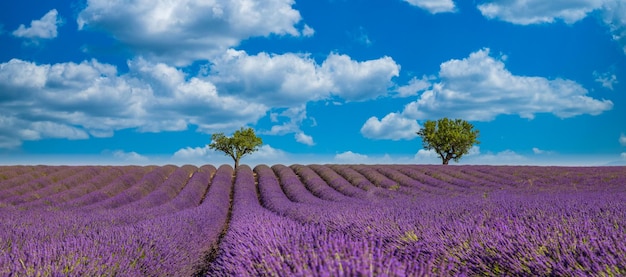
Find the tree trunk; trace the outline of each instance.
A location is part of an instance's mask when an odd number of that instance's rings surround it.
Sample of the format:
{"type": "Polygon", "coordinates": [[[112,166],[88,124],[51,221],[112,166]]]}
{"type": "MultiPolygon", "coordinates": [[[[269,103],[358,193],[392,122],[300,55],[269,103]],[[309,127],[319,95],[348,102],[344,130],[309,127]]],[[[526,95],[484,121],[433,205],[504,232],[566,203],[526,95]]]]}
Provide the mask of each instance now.
{"type": "Polygon", "coordinates": [[[442,159],[443,165],[448,165],[449,162],[452,158],[452,153],[448,153],[444,156],[446,157],[442,159]]]}
{"type": "Polygon", "coordinates": [[[235,159],[235,163],[234,167],[235,171],[239,165],[239,159],[235,159]]]}

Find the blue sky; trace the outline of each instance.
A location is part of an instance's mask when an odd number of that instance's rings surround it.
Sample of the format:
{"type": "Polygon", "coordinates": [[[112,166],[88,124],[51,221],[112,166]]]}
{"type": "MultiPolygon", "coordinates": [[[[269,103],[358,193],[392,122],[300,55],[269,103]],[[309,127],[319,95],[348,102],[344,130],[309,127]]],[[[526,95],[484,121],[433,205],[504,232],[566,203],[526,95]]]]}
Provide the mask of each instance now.
{"type": "Polygon", "coordinates": [[[21,0],[0,2],[0,164],[212,164],[231,163],[228,157],[207,148],[212,132],[231,133],[242,126],[253,127],[264,142],[262,149],[241,161],[248,164],[339,163],[439,163],[434,153],[423,150],[421,140],[415,135],[424,121],[443,117],[467,119],[480,130],[480,142],[459,164],[597,165],[626,163],[626,3],[621,0],[501,0],[469,1],[435,0],[180,0],[176,4],[163,0],[96,0],[62,1],[21,0]]]}

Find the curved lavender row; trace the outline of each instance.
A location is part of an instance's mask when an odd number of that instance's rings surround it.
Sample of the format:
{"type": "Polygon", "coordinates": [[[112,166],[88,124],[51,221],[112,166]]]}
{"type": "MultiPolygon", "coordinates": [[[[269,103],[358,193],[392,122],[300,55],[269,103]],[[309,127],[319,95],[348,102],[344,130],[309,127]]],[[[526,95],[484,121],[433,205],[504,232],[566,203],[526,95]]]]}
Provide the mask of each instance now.
{"type": "MultiPolygon", "coordinates": [[[[441,169],[445,166],[438,166],[429,165],[422,167],[418,166],[408,167],[440,182],[447,183],[451,189],[465,193],[466,192],[475,192],[475,190],[482,190],[482,187],[473,185],[472,183],[465,180],[461,180],[455,177],[448,175],[446,169],[441,169]]],[[[450,169],[453,170],[459,170],[457,169],[450,169]]]]}
{"type": "Polygon", "coordinates": [[[336,201],[341,201],[350,199],[351,198],[337,191],[331,187],[314,171],[308,166],[300,165],[296,164],[289,167],[298,175],[302,182],[309,191],[317,197],[325,200],[336,201]]]}
{"type": "Polygon", "coordinates": [[[36,190],[19,195],[8,198],[4,200],[5,203],[9,203],[16,205],[32,201],[47,196],[51,196],[55,194],[69,190],[73,187],[85,182],[94,177],[104,169],[100,167],[84,167],[79,171],[73,175],[58,181],[52,185],[36,190]]]}
{"type": "MultiPolygon", "coordinates": [[[[424,186],[416,181],[405,176],[407,179],[402,182],[397,181],[399,180],[393,180],[384,175],[378,171],[372,166],[360,165],[351,165],[351,168],[355,170],[364,176],[368,180],[378,187],[388,190],[392,191],[396,191],[401,194],[408,196],[415,196],[421,194],[417,188],[424,186]],[[411,184],[414,183],[414,186],[406,184],[411,184]]],[[[404,178],[400,175],[404,174],[394,174],[394,178],[397,179],[404,178]]]]}
{"type": "MultiPolygon", "coordinates": [[[[355,237],[345,233],[332,231],[323,223],[304,224],[269,212],[261,207],[256,197],[252,172],[245,166],[239,166],[237,172],[232,219],[229,230],[221,245],[220,254],[212,264],[206,276],[416,276],[422,270],[414,264],[403,263],[394,255],[383,251],[382,240],[355,237]]],[[[265,166],[257,166],[255,170],[259,179],[259,188],[263,202],[274,202],[269,206],[316,207],[312,205],[292,202],[282,193],[276,178],[272,178],[273,172],[265,166]]],[[[318,217],[325,218],[325,212],[318,217]]],[[[333,205],[340,205],[340,203],[329,203],[333,205]]]]}
{"type": "Polygon", "coordinates": [[[177,167],[172,165],[157,167],[157,168],[144,176],[138,183],[134,184],[122,193],[121,193],[92,205],[81,208],[84,210],[103,209],[104,208],[113,209],[136,201],[144,197],[157,188],[161,184],[166,181],[167,177],[175,171],[177,167]]]}
{"type": "MultiPolygon", "coordinates": [[[[232,177],[233,171],[229,165],[222,165],[215,173],[205,199],[199,206],[183,210],[143,222],[140,225],[146,235],[154,237],[156,255],[147,258],[144,262],[151,270],[144,275],[175,276],[200,276],[208,269],[208,263],[216,254],[219,248],[220,238],[227,228],[228,218],[230,208],[230,198],[233,187],[232,177]]],[[[197,172],[191,181],[205,184],[209,182],[210,173],[205,167],[203,171],[197,172]]]]}
{"type": "Polygon", "coordinates": [[[7,189],[11,189],[18,186],[29,182],[33,180],[54,172],[60,169],[59,167],[47,166],[34,166],[32,171],[28,171],[24,173],[9,179],[0,182],[0,192],[7,189]]]}
{"type": "Polygon", "coordinates": [[[25,194],[26,193],[52,185],[60,180],[61,180],[75,174],[81,170],[79,167],[59,166],[57,170],[48,175],[46,175],[22,184],[20,184],[11,188],[0,191],[0,201],[12,197],[25,194]]]}
{"type": "MultiPolygon", "coordinates": [[[[34,212],[26,211],[0,215],[0,275],[13,274],[21,275],[70,276],[191,276],[197,269],[196,264],[204,261],[204,255],[216,247],[220,233],[224,231],[230,200],[232,168],[227,166],[216,174],[206,199],[200,206],[143,221],[112,225],[113,221],[126,215],[118,213],[125,210],[99,210],[94,213],[77,210],[68,210],[60,212],[34,212]]],[[[211,173],[206,170],[193,175],[192,182],[208,183],[211,173]]]]}
{"type": "Polygon", "coordinates": [[[97,190],[91,192],[67,202],[66,202],[59,206],[62,208],[72,209],[78,207],[95,204],[113,197],[119,194],[138,182],[144,177],[157,169],[157,167],[147,166],[149,167],[140,167],[134,168],[130,171],[109,183],[101,187],[97,190]]]}
{"type": "Polygon", "coordinates": [[[354,186],[359,188],[366,192],[367,196],[366,199],[389,198],[405,197],[405,195],[396,192],[392,190],[386,190],[379,187],[375,185],[368,179],[363,175],[349,166],[347,165],[329,165],[328,167],[335,171],[337,174],[354,186]]]}
{"type": "Polygon", "coordinates": [[[206,165],[199,168],[191,177],[189,181],[176,197],[167,203],[166,204],[176,210],[181,210],[187,208],[195,207],[201,204],[202,201],[207,197],[207,193],[210,188],[210,180],[216,173],[217,169],[211,165],[206,165]]]}
{"type": "Polygon", "coordinates": [[[421,175],[409,174],[415,172],[410,172],[402,171],[401,168],[395,168],[391,166],[385,165],[374,167],[374,169],[384,176],[392,180],[397,182],[401,187],[405,187],[412,190],[419,195],[423,194],[440,195],[444,195],[450,192],[448,185],[442,182],[437,182],[438,187],[431,184],[425,182],[428,176],[419,174],[421,175]]]}
{"type": "Polygon", "coordinates": [[[20,208],[32,208],[53,207],[82,196],[96,190],[118,178],[135,167],[132,166],[113,166],[107,168],[89,180],[76,185],[69,189],[58,193],[46,196],[36,200],[25,203],[19,205],[20,208]]]}
{"type": "Polygon", "coordinates": [[[441,166],[437,167],[433,167],[434,171],[441,173],[441,175],[444,175],[443,179],[450,183],[454,184],[474,190],[478,188],[482,190],[492,190],[501,187],[501,185],[484,179],[479,179],[472,175],[463,172],[462,168],[456,167],[450,167],[441,166]]]}
{"type": "Polygon", "coordinates": [[[193,174],[198,168],[195,166],[189,165],[185,165],[178,168],[173,172],[160,184],[157,187],[142,198],[136,201],[123,206],[126,209],[146,209],[167,203],[175,197],[185,186],[193,174]]]}
{"type": "Polygon", "coordinates": [[[295,173],[291,168],[284,165],[277,164],[279,165],[273,165],[271,168],[277,176],[280,181],[280,185],[284,192],[287,197],[291,200],[295,202],[304,203],[323,203],[328,201],[315,196],[311,191],[307,190],[305,186],[295,173]]]}
{"type": "Polygon", "coordinates": [[[488,185],[495,189],[503,189],[509,187],[509,183],[511,183],[510,179],[506,179],[499,176],[492,174],[487,173],[490,172],[494,172],[496,168],[494,166],[491,171],[487,170],[487,172],[481,170],[481,169],[489,166],[464,166],[458,170],[466,176],[472,176],[468,178],[472,178],[480,182],[488,182],[488,185]]]}
{"type": "MultiPolygon", "coordinates": [[[[425,174],[420,170],[418,170],[412,167],[397,167],[396,170],[401,173],[415,180],[424,185],[424,189],[425,188],[429,189],[432,193],[441,192],[448,194],[453,191],[458,192],[459,188],[452,186],[448,183],[425,174]]],[[[389,172],[392,168],[385,166],[377,169],[382,173],[389,177],[390,177],[389,172]]]]}
{"type": "Polygon", "coordinates": [[[283,191],[276,176],[271,168],[265,165],[257,165],[254,169],[254,171],[257,175],[258,186],[259,192],[259,196],[262,206],[282,216],[286,216],[299,222],[319,222],[319,217],[324,214],[322,209],[317,205],[306,203],[292,202],[283,191]]]}
{"type": "Polygon", "coordinates": [[[309,167],[319,175],[330,186],[344,195],[351,197],[362,199],[368,199],[368,194],[362,189],[356,187],[346,180],[340,175],[332,169],[324,165],[309,165],[309,167]]]}
{"type": "Polygon", "coordinates": [[[20,165],[16,166],[4,166],[0,167],[0,188],[4,187],[3,186],[2,183],[9,181],[13,178],[16,178],[22,175],[32,173],[40,168],[37,167],[39,166],[29,166],[20,165]]]}

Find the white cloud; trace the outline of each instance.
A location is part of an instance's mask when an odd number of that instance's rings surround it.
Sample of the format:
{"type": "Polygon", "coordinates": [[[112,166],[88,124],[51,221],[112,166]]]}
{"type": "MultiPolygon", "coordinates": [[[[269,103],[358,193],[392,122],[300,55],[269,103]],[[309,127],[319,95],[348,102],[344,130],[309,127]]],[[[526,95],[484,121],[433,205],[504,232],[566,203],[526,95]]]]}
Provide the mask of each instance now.
{"type": "Polygon", "coordinates": [[[121,150],[117,150],[112,152],[112,154],[115,159],[130,163],[137,164],[135,163],[144,164],[149,161],[149,158],[145,156],[139,154],[133,151],[134,152],[126,152],[121,150]]]}
{"type": "Polygon", "coordinates": [[[212,61],[213,65],[211,69],[215,73],[207,77],[216,85],[221,92],[232,94],[242,95],[249,99],[275,107],[290,107],[303,104],[309,101],[325,99],[335,95],[349,101],[359,101],[372,99],[387,94],[389,89],[392,85],[391,79],[399,74],[399,66],[389,57],[359,62],[353,60],[348,56],[331,53],[321,65],[317,64],[314,60],[307,55],[289,53],[280,55],[272,55],[262,52],[255,55],[249,55],[244,51],[229,49],[225,54],[212,61]]]}
{"type": "Polygon", "coordinates": [[[418,162],[424,164],[439,164],[441,163],[441,159],[434,149],[429,150],[423,149],[421,149],[415,154],[414,159],[418,162]]]}
{"type": "Polygon", "coordinates": [[[426,10],[433,14],[445,12],[455,12],[455,3],[451,0],[403,0],[406,2],[410,3],[410,4],[426,10]]]}
{"type": "Polygon", "coordinates": [[[540,149],[536,147],[533,147],[532,149],[533,153],[539,155],[550,154],[550,155],[555,153],[554,151],[544,150],[540,149]]]}
{"type": "Polygon", "coordinates": [[[349,56],[336,54],[333,53],[328,56],[321,66],[321,71],[323,78],[332,80],[332,94],[336,95],[348,101],[360,101],[372,99],[387,94],[389,89],[392,85],[391,79],[399,75],[400,66],[391,58],[386,56],[375,60],[370,60],[361,62],[352,60],[349,56]]]}
{"type": "Polygon", "coordinates": [[[551,23],[560,20],[568,24],[573,24],[592,14],[595,11],[599,11],[597,14],[612,33],[613,37],[623,48],[624,53],[626,53],[626,3],[622,0],[580,0],[576,1],[566,0],[555,0],[551,1],[537,0],[494,0],[477,6],[484,16],[491,19],[497,19],[515,24],[526,25],[532,24],[551,23]]]}
{"type": "Polygon", "coordinates": [[[562,20],[568,24],[572,24],[586,17],[588,13],[603,6],[604,0],[582,0],[578,1],[562,0],[547,1],[539,0],[514,0],[510,1],[504,0],[495,0],[488,3],[478,5],[478,8],[485,17],[492,19],[497,18],[511,23],[524,25],[542,23],[551,23],[558,19],[562,20]]]}
{"type": "Polygon", "coordinates": [[[271,34],[299,36],[311,36],[314,30],[306,24],[301,32],[294,26],[301,21],[301,14],[292,7],[294,0],[273,0],[269,1],[253,0],[184,0],[180,1],[158,0],[136,0],[124,1],[90,0],[78,16],[77,22],[80,29],[103,30],[144,56],[181,65],[188,64],[194,60],[209,59],[214,55],[239,44],[242,40],[257,36],[267,36],[271,34]]]}
{"type": "Polygon", "coordinates": [[[258,151],[250,154],[250,161],[260,163],[271,164],[283,162],[287,160],[287,154],[282,150],[274,148],[271,145],[267,144],[259,147],[258,151]]]}
{"type": "Polygon", "coordinates": [[[339,163],[352,164],[360,164],[367,163],[368,159],[368,156],[350,151],[345,151],[347,152],[340,153],[335,155],[334,160],[335,161],[339,163]]]}
{"type": "Polygon", "coordinates": [[[313,36],[315,32],[315,30],[309,26],[305,24],[301,33],[302,33],[303,36],[308,37],[313,36]]]}
{"type": "Polygon", "coordinates": [[[597,100],[585,95],[589,92],[579,84],[571,80],[557,79],[551,80],[541,77],[519,76],[514,75],[506,69],[503,61],[494,58],[489,55],[489,49],[482,49],[461,60],[451,60],[441,64],[439,75],[441,82],[434,84],[432,88],[421,94],[417,100],[406,105],[402,115],[407,118],[420,119],[427,119],[445,117],[457,117],[472,121],[489,121],[502,114],[516,114],[523,118],[533,119],[536,113],[551,113],[561,118],[566,118],[584,114],[596,115],[613,108],[613,103],[609,100],[597,100]]]}
{"type": "Polygon", "coordinates": [[[397,89],[398,97],[407,97],[411,96],[416,95],[420,92],[425,90],[431,87],[431,81],[434,80],[434,77],[423,76],[420,80],[415,77],[412,78],[407,85],[398,87],[397,89]]]}
{"type": "Polygon", "coordinates": [[[623,133],[621,133],[619,138],[619,142],[622,146],[626,146],[626,135],[623,133]]]}
{"type": "Polygon", "coordinates": [[[626,160],[626,152],[622,152],[620,156],[623,160],[626,160]]]}
{"type": "Polygon", "coordinates": [[[306,134],[302,132],[299,132],[295,134],[295,138],[297,142],[311,146],[316,144],[315,143],[311,135],[306,135],[306,134]]]}
{"type": "Polygon", "coordinates": [[[49,39],[56,38],[58,34],[57,27],[62,24],[62,20],[57,17],[58,13],[56,9],[52,9],[40,19],[31,21],[30,27],[26,27],[25,25],[21,24],[13,33],[14,36],[19,37],[33,39],[49,39]]]}
{"type": "Polygon", "coordinates": [[[200,131],[211,132],[216,130],[233,129],[257,120],[266,114],[268,108],[263,105],[247,101],[237,97],[218,94],[214,85],[207,81],[196,78],[186,79],[182,71],[163,64],[155,64],[139,59],[129,62],[130,73],[119,75],[115,66],[102,64],[95,60],[87,61],[77,64],[72,62],[49,65],[45,64],[41,65],[16,59],[0,64],[0,117],[5,124],[0,129],[0,145],[16,147],[24,140],[35,140],[49,138],[83,139],[92,136],[100,137],[113,135],[114,131],[129,128],[136,128],[140,131],[151,132],[185,130],[189,124],[197,125],[200,131]]]}
{"type": "Polygon", "coordinates": [[[208,145],[208,144],[202,147],[188,147],[182,148],[177,151],[173,154],[173,157],[177,159],[196,159],[206,157],[215,150],[210,149],[208,145]]]}
{"type": "Polygon", "coordinates": [[[606,0],[603,7],[602,12],[603,21],[607,25],[613,36],[613,39],[619,43],[622,47],[624,53],[626,54],[626,3],[621,0],[606,0]]]}
{"type": "Polygon", "coordinates": [[[594,72],[593,74],[596,79],[595,80],[595,81],[600,83],[604,87],[608,89],[612,90],[614,89],[613,85],[619,83],[615,74],[610,72],[602,73],[594,72]]]}
{"type": "Polygon", "coordinates": [[[416,133],[420,128],[416,120],[406,118],[397,113],[390,113],[380,120],[376,117],[371,117],[365,122],[360,131],[363,136],[374,139],[409,140],[418,137],[416,133]]]}

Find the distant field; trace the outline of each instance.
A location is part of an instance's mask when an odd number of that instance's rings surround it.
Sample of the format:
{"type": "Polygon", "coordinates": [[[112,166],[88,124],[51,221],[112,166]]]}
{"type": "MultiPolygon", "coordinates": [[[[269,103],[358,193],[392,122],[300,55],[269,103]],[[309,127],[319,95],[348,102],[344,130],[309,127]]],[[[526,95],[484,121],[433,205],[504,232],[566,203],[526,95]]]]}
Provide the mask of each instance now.
{"type": "Polygon", "coordinates": [[[519,276],[626,276],[626,167],[439,166],[423,165],[308,165],[240,166],[235,173],[231,166],[167,166],[0,166],[0,276],[430,276],[434,275],[519,276]]]}

